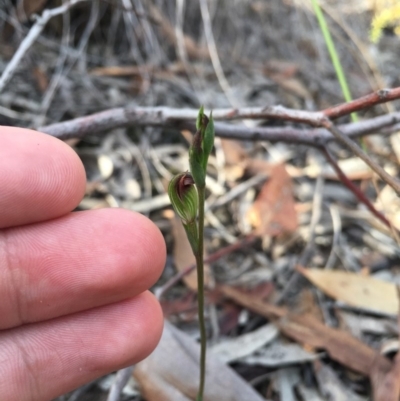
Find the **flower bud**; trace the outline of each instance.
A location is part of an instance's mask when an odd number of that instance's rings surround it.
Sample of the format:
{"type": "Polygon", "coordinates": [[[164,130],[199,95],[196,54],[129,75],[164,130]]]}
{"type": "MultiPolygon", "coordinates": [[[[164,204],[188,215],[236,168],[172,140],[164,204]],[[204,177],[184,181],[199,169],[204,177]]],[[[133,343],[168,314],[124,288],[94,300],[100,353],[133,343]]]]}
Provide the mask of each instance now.
{"type": "Polygon", "coordinates": [[[204,131],[203,138],[203,149],[205,161],[205,168],[206,168],[209,155],[211,154],[212,149],[214,145],[215,132],[214,127],[214,123],[212,115],[212,113],[210,113],[210,118],[209,118],[205,115],[203,115],[203,127],[204,131]]]}
{"type": "Polygon", "coordinates": [[[202,187],[205,185],[205,181],[208,158],[212,150],[214,142],[214,126],[212,116],[211,114],[209,119],[204,113],[204,107],[201,105],[196,122],[196,126],[197,130],[194,136],[192,145],[189,150],[189,159],[190,169],[197,187],[202,187]]]}
{"type": "Polygon", "coordinates": [[[168,193],[171,203],[175,211],[182,220],[183,224],[187,225],[188,224],[195,221],[197,215],[198,205],[198,196],[192,175],[187,172],[185,173],[181,173],[173,177],[169,184],[168,193]]]}

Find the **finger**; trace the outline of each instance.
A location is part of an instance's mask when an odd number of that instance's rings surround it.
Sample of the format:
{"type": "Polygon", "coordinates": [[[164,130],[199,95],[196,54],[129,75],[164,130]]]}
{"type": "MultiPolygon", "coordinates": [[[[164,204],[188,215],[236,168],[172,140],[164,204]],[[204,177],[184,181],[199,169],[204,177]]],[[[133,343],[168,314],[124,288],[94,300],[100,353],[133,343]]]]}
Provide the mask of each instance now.
{"type": "Polygon", "coordinates": [[[132,364],[146,357],[154,348],[158,342],[162,331],[162,313],[158,303],[150,293],[146,292],[133,299],[45,322],[25,326],[0,333],[0,361],[0,391],[2,399],[10,401],[44,401],[52,399],[109,372],[132,364]]]}
{"type": "Polygon", "coordinates": [[[83,196],[85,188],[85,171],[79,158],[73,150],[63,142],[52,137],[35,131],[18,128],[0,126],[0,211],[0,228],[14,226],[51,219],[67,213],[74,209],[79,203],[83,196]]]}
{"type": "Polygon", "coordinates": [[[139,294],[153,285],[160,275],[164,265],[166,252],[163,238],[157,227],[144,216],[122,209],[103,209],[94,211],[75,212],[57,219],[27,226],[7,229],[0,233],[0,291],[2,302],[0,302],[0,329],[13,327],[26,323],[36,322],[49,319],[118,301],[139,294]]]}

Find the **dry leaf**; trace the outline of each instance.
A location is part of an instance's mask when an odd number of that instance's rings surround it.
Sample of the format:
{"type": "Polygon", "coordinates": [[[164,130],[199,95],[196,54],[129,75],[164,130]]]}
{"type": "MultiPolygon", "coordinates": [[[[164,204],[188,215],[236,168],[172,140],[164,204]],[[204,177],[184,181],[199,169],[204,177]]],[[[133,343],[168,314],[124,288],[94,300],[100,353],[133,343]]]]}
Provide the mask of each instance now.
{"type": "Polygon", "coordinates": [[[400,163],[400,132],[394,132],[390,137],[390,141],[391,147],[393,151],[396,156],[398,162],[400,163]]]}
{"type": "Polygon", "coordinates": [[[393,189],[387,184],[380,193],[379,192],[377,205],[379,209],[383,211],[385,215],[392,224],[400,231],[400,198],[393,189]]]}
{"type": "Polygon", "coordinates": [[[113,173],[114,169],[114,165],[113,161],[111,157],[105,154],[101,154],[98,158],[97,162],[99,170],[101,175],[104,180],[110,178],[113,173]]]}
{"type": "Polygon", "coordinates": [[[211,353],[217,357],[221,361],[225,363],[229,363],[248,356],[259,350],[267,344],[273,341],[278,336],[278,329],[272,324],[267,324],[255,330],[238,336],[234,338],[225,338],[220,342],[209,347],[211,353]]]}
{"type": "Polygon", "coordinates": [[[389,370],[392,365],[390,361],[379,355],[379,353],[359,340],[344,331],[326,326],[310,314],[296,315],[290,315],[287,309],[264,302],[257,297],[242,292],[232,287],[224,286],[219,287],[224,295],[250,310],[268,319],[274,320],[283,334],[308,347],[316,349],[325,349],[331,358],[349,368],[368,376],[374,364],[379,364],[380,368],[389,370]]]}
{"type": "Polygon", "coordinates": [[[365,398],[359,396],[355,393],[349,388],[350,386],[344,384],[337,375],[335,371],[328,365],[320,361],[315,361],[313,365],[315,374],[320,390],[321,394],[325,395],[325,399],[332,401],[365,401],[365,398]]]}
{"type": "Polygon", "coordinates": [[[298,300],[294,308],[295,313],[300,314],[309,314],[313,316],[317,319],[322,322],[324,321],[323,314],[321,310],[320,305],[316,302],[315,291],[309,288],[304,288],[299,295],[298,300]]]}
{"type": "Polygon", "coordinates": [[[22,22],[26,22],[31,15],[38,12],[42,10],[47,0],[21,0],[18,2],[17,13],[18,19],[22,22]]]}
{"type": "Polygon", "coordinates": [[[400,353],[398,353],[394,359],[394,363],[390,366],[384,365],[378,361],[374,365],[371,370],[371,379],[373,386],[373,401],[398,401],[400,396],[400,353]]]}
{"type": "Polygon", "coordinates": [[[326,326],[310,315],[304,315],[292,316],[280,320],[278,326],[283,333],[300,343],[310,346],[316,349],[325,349],[332,359],[355,371],[368,376],[370,373],[373,365],[377,361],[385,367],[390,368],[391,364],[389,360],[381,356],[373,349],[348,333],[343,331],[326,326]]]}
{"type": "Polygon", "coordinates": [[[291,177],[287,174],[284,164],[278,164],[272,168],[270,179],[264,185],[260,193],[248,213],[249,222],[256,228],[258,235],[277,236],[281,234],[294,232],[297,228],[297,216],[295,208],[295,204],[292,192],[292,184],[291,177]]]}
{"type": "Polygon", "coordinates": [[[299,267],[298,269],[304,276],[325,293],[336,300],[341,301],[351,306],[370,311],[396,315],[399,309],[399,304],[395,284],[354,273],[347,272],[316,269],[306,269],[299,267]]]}
{"type": "Polygon", "coordinates": [[[38,66],[34,68],[33,73],[35,79],[37,83],[37,85],[41,93],[45,93],[48,87],[49,81],[48,76],[44,68],[38,66]]]}
{"type": "MultiPolygon", "coordinates": [[[[148,358],[136,365],[133,375],[141,387],[142,394],[147,401],[188,401],[195,400],[198,386],[199,374],[199,356],[200,352],[199,345],[192,338],[165,321],[164,331],[160,342],[156,349],[148,358]]],[[[263,399],[254,389],[230,368],[209,353],[207,357],[206,368],[206,383],[203,401],[262,401],[263,399]]]]}
{"type": "Polygon", "coordinates": [[[280,86],[285,90],[301,98],[306,99],[312,99],[313,97],[305,85],[298,79],[293,77],[289,78],[284,75],[278,74],[270,75],[270,78],[276,82],[280,86]]]}
{"type": "Polygon", "coordinates": [[[168,318],[172,315],[179,314],[180,320],[183,321],[188,321],[192,322],[196,319],[198,314],[197,309],[196,294],[189,290],[178,298],[168,299],[161,299],[160,303],[162,308],[164,317],[168,318]]]}
{"type": "Polygon", "coordinates": [[[242,177],[244,174],[253,176],[262,173],[269,175],[273,166],[271,163],[265,160],[250,158],[247,152],[239,141],[227,139],[221,139],[221,143],[225,158],[225,171],[229,181],[235,181],[242,177]]]}
{"type": "MultiPolygon", "coordinates": [[[[177,43],[176,32],[175,28],[162,12],[154,5],[149,4],[149,14],[150,18],[154,21],[161,31],[166,41],[174,45],[178,44],[177,43]]],[[[183,34],[184,38],[184,43],[185,49],[189,58],[200,59],[209,59],[209,53],[208,48],[204,46],[199,44],[194,40],[190,36],[183,34]]]]}
{"type": "Polygon", "coordinates": [[[90,71],[90,74],[97,76],[125,76],[140,75],[144,73],[151,73],[154,67],[151,65],[142,65],[140,66],[113,66],[99,67],[94,69],[90,71]]]}
{"type": "Polygon", "coordinates": [[[288,312],[286,308],[280,307],[264,302],[260,296],[256,294],[256,295],[227,285],[219,285],[218,289],[222,294],[228,298],[235,300],[238,304],[256,313],[269,319],[275,319],[279,317],[285,317],[288,312]]]}
{"type": "Polygon", "coordinates": [[[253,175],[261,174],[265,174],[269,176],[271,172],[275,166],[269,162],[265,160],[259,159],[249,159],[246,164],[246,174],[253,175]]]}
{"type": "Polygon", "coordinates": [[[263,69],[263,73],[268,76],[271,74],[280,75],[283,79],[283,77],[290,78],[294,76],[299,70],[299,66],[292,62],[285,60],[275,59],[271,59],[264,64],[263,69]]]}
{"type": "MultiPolygon", "coordinates": [[[[178,217],[174,216],[171,220],[173,237],[174,237],[174,246],[173,251],[175,266],[179,272],[183,270],[189,266],[195,263],[195,258],[193,254],[192,250],[181,221],[178,217]]],[[[197,273],[195,269],[192,272],[183,277],[183,280],[188,287],[192,290],[197,291],[197,273]]],[[[210,281],[210,274],[209,267],[206,263],[204,267],[204,272],[205,286],[209,285],[210,281]]]]}
{"type": "MultiPolygon", "coordinates": [[[[350,180],[357,180],[370,179],[373,175],[372,171],[365,162],[358,158],[346,158],[348,159],[339,160],[338,162],[339,166],[345,174],[350,180]]],[[[294,168],[292,175],[297,176],[305,175],[312,178],[315,178],[321,175],[325,178],[335,180],[339,179],[336,173],[330,165],[322,165],[313,163],[302,169],[296,173],[294,168]]]]}
{"type": "Polygon", "coordinates": [[[227,139],[221,139],[221,145],[224,153],[225,159],[225,172],[226,176],[229,181],[235,181],[239,179],[243,176],[245,170],[248,158],[248,155],[244,148],[242,144],[238,141],[227,139]]]}
{"type": "Polygon", "coordinates": [[[241,359],[240,362],[247,364],[263,366],[271,368],[280,368],[291,365],[306,363],[320,358],[320,355],[314,353],[306,350],[297,344],[278,341],[270,345],[262,348],[255,354],[241,359]]]}
{"type": "Polygon", "coordinates": [[[337,310],[335,313],[339,320],[339,326],[351,332],[356,338],[363,338],[363,333],[368,333],[376,335],[385,336],[392,335],[397,332],[397,327],[396,329],[395,324],[390,318],[378,318],[374,316],[373,317],[359,314],[360,313],[353,313],[342,310],[337,310]]]}
{"type": "Polygon", "coordinates": [[[248,158],[248,155],[242,144],[239,141],[227,139],[221,139],[221,145],[225,155],[225,161],[227,165],[231,165],[240,164],[248,158]]]}

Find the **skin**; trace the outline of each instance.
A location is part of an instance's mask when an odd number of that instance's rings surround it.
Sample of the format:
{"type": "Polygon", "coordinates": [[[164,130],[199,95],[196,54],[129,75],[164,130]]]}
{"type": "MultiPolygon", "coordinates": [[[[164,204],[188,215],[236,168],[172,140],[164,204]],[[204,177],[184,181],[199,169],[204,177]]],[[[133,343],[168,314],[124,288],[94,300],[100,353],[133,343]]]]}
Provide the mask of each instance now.
{"type": "Polygon", "coordinates": [[[144,216],[122,209],[107,209],[79,212],[72,212],[82,199],[85,188],[85,174],[83,166],[77,155],[69,146],[54,138],[31,130],[0,126],[0,399],[11,401],[44,401],[52,399],[102,375],[137,362],[146,357],[156,346],[161,336],[163,321],[160,306],[148,289],[159,277],[165,262],[165,244],[159,229],[144,216]]]}

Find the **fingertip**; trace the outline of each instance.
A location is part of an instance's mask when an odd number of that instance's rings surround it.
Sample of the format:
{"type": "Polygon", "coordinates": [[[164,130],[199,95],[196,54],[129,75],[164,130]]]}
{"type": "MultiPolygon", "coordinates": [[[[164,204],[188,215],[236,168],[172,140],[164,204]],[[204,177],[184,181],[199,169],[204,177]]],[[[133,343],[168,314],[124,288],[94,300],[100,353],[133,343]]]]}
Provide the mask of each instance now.
{"type": "Polygon", "coordinates": [[[135,302],[137,303],[137,310],[140,310],[142,315],[140,319],[142,323],[137,329],[140,332],[145,334],[144,336],[145,340],[143,344],[136,352],[132,360],[128,362],[129,364],[138,362],[144,359],[154,351],[160,340],[162,335],[164,325],[163,324],[163,314],[161,306],[159,302],[156,298],[150,291],[146,291],[136,298],[135,302]]]}
{"type": "Polygon", "coordinates": [[[131,212],[134,219],[138,219],[143,224],[142,237],[145,252],[144,252],[143,256],[147,261],[147,265],[153,266],[149,276],[149,287],[155,284],[162,274],[166,261],[166,246],[164,238],[160,230],[153,221],[142,215],[135,212],[131,212]]]}
{"type": "Polygon", "coordinates": [[[0,209],[8,212],[0,215],[0,228],[32,223],[59,217],[71,211],[78,205],[84,194],[86,182],[85,170],[77,154],[65,143],[53,137],[33,130],[2,126],[0,130],[0,185],[2,189],[0,196],[0,209]]]}
{"type": "MultiPolygon", "coordinates": [[[[102,360],[106,360],[108,365],[112,366],[113,370],[122,368],[137,363],[145,358],[152,353],[157,346],[161,338],[164,325],[163,313],[160,304],[153,294],[148,290],[134,297],[114,304],[96,309],[90,319],[95,321],[97,313],[103,320],[103,325],[106,326],[105,315],[111,311],[109,322],[113,322],[111,327],[107,332],[107,342],[103,342],[101,346],[102,360]]],[[[102,363],[96,358],[92,358],[86,367],[89,372],[98,370],[102,363]]],[[[96,337],[94,341],[101,341],[100,337],[96,337]]]]}
{"type": "MultiPolygon", "coordinates": [[[[124,263],[121,261],[120,265],[135,266],[141,270],[140,274],[135,278],[138,287],[143,289],[148,288],[155,284],[161,275],[165,265],[166,257],[166,246],[164,238],[160,230],[151,220],[137,212],[130,211],[125,209],[116,208],[114,209],[104,209],[103,213],[117,226],[112,228],[122,233],[126,240],[121,241],[117,244],[120,248],[120,257],[130,258],[124,263]],[[137,283],[139,280],[143,280],[142,284],[137,283]]],[[[114,253],[115,251],[119,248],[114,248],[114,253]]]]}

